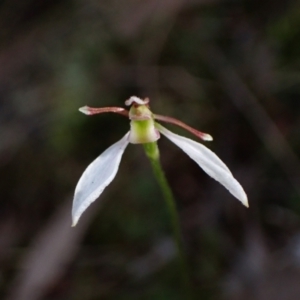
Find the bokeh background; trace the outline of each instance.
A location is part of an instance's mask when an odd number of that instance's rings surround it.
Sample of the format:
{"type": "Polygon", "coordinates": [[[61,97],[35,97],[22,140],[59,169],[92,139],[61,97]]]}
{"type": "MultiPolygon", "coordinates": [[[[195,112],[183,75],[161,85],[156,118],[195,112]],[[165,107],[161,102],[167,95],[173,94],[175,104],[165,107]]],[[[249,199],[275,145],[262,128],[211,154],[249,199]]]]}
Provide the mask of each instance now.
{"type": "MultiPolygon", "coordinates": [[[[150,98],[153,112],[175,117],[213,136],[215,141],[206,144],[228,165],[249,196],[250,208],[246,209],[220,185],[208,176],[179,149],[164,138],[159,139],[162,165],[175,195],[196,299],[251,300],[295,300],[300,299],[300,81],[300,1],[231,0],[68,0],[64,1],[52,0],[5,0],[0,3],[0,291],[0,298],[9,300],[146,299],[187,299],[181,288],[181,277],[171,233],[170,220],[163,198],[141,146],[129,145],[123,157],[117,177],[98,200],[85,213],[76,228],[71,228],[70,212],[74,188],[85,167],[108,147],[122,137],[129,128],[129,121],[122,116],[109,114],[87,117],[77,111],[80,106],[122,106],[131,95],[150,98]]],[[[192,138],[191,134],[168,124],[169,129],[192,138]]]]}

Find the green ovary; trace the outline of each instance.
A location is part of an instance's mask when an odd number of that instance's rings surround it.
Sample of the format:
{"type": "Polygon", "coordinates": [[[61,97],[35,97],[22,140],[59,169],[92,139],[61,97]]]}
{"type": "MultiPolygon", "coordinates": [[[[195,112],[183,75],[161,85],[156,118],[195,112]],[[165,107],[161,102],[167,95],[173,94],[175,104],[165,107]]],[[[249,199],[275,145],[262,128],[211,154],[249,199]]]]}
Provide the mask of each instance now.
{"type": "Polygon", "coordinates": [[[131,128],[129,138],[129,142],[134,144],[147,143],[153,142],[159,139],[160,136],[158,131],[157,130],[154,125],[154,121],[152,119],[148,120],[132,120],[130,126],[131,124],[131,128]]]}

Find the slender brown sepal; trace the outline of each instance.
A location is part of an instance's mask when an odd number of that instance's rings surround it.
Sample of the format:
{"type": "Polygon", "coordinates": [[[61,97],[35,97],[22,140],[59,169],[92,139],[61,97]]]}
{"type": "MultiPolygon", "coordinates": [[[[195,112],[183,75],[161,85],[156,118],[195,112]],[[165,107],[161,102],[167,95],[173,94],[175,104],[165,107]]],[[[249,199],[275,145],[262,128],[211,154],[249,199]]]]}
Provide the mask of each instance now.
{"type": "Polygon", "coordinates": [[[158,115],[157,114],[153,114],[154,119],[169,123],[174,124],[185,129],[193,134],[199,138],[206,141],[211,141],[213,140],[212,136],[206,133],[204,133],[193,128],[189,126],[181,121],[171,117],[158,115]]]}
{"type": "Polygon", "coordinates": [[[80,108],[79,107],[79,111],[87,115],[92,115],[97,114],[110,112],[115,113],[122,115],[126,117],[129,115],[127,110],[123,108],[119,107],[110,107],[96,108],[85,106],[80,108]]]}

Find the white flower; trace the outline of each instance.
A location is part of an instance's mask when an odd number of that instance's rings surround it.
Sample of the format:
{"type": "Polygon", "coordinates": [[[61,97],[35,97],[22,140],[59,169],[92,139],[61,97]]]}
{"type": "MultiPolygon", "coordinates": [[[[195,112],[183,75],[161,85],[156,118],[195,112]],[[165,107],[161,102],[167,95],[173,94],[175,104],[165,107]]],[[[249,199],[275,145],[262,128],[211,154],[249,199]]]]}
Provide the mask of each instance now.
{"type": "Polygon", "coordinates": [[[165,136],[180,148],[203,169],[206,173],[219,182],[244,205],[248,208],[248,202],[247,197],[242,187],[234,177],[226,165],[213,152],[203,145],[185,137],[172,133],[154,120],[160,120],[166,122],[175,124],[184,128],[203,140],[212,140],[211,136],[190,127],[184,123],[173,118],[152,114],[148,105],[149,99],[143,100],[137,97],[133,96],[124,103],[131,107],[129,112],[123,108],[117,107],[95,108],[85,107],[78,109],[82,112],[89,115],[106,112],[112,112],[121,114],[127,116],[131,119],[131,129],[123,138],[111,146],[89,165],[82,175],[76,187],[72,211],[72,226],[76,225],[80,217],[87,207],[99,197],[105,188],[115,178],[124,151],[129,143],[147,143],[154,142],[160,138],[160,133],[165,136]]]}

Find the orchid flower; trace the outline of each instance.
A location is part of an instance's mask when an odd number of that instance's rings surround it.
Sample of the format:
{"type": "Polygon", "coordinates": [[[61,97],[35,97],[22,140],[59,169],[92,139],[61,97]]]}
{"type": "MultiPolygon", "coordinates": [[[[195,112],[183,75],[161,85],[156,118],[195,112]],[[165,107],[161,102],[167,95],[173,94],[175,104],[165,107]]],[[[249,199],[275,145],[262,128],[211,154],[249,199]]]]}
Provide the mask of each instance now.
{"type": "Polygon", "coordinates": [[[118,107],[93,108],[86,106],[79,109],[79,111],[87,115],[91,115],[108,112],[120,114],[127,117],[131,120],[130,125],[130,131],[125,134],[121,139],[106,150],[88,166],[82,175],[76,187],[73,203],[72,214],[73,226],[75,226],[83,212],[87,209],[90,204],[96,200],[115,177],[119,167],[122,156],[129,143],[136,144],[143,144],[156,142],[160,137],[160,133],[180,148],[204,170],[210,176],[221,183],[233,195],[248,208],[248,202],[247,197],[242,187],[234,177],[226,165],[210,150],[201,144],[190,139],[171,132],[156,121],[157,120],[177,125],[185,129],[204,141],[211,141],[212,137],[208,134],[199,131],[174,118],[153,114],[149,108],[149,98],[142,100],[134,95],[125,101],[125,105],[130,106],[130,110],[118,107]]]}

